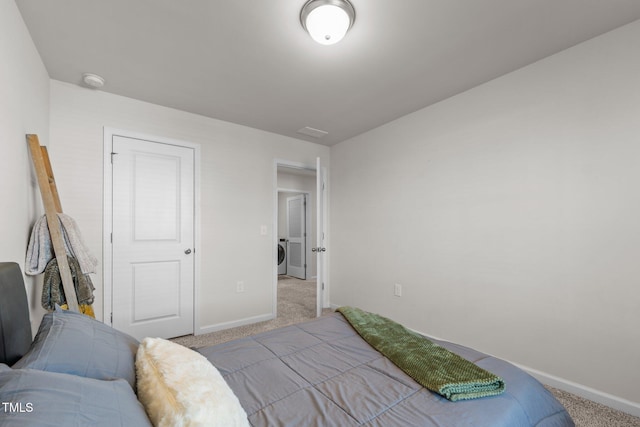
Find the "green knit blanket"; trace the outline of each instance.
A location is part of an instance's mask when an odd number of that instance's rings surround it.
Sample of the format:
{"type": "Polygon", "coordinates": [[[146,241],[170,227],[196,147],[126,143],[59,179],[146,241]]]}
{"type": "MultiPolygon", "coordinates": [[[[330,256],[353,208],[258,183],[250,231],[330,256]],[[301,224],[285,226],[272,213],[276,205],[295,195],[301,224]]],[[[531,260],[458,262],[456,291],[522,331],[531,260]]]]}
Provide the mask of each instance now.
{"type": "Polygon", "coordinates": [[[416,381],[428,389],[441,395],[451,401],[465,400],[497,395],[503,392],[505,388],[504,381],[499,377],[483,369],[471,362],[393,321],[384,317],[355,308],[345,306],[337,309],[366,341],[416,381]]]}

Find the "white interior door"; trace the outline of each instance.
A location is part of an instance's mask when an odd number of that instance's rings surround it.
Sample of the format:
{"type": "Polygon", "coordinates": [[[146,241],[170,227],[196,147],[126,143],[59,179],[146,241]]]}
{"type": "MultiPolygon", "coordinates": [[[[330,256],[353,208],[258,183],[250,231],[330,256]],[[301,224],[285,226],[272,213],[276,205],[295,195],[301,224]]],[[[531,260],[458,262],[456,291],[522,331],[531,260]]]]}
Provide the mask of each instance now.
{"type": "Polygon", "coordinates": [[[316,220],[317,228],[316,243],[317,245],[315,249],[317,260],[317,295],[316,299],[317,311],[317,316],[321,316],[322,312],[324,297],[326,274],[325,256],[326,252],[325,241],[326,234],[325,225],[326,220],[325,215],[326,193],[326,171],[322,166],[319,156],[316,161],[316,194],[317,198],[316,207],[316,220]]]}
{"type": "Polygon", "coordinates": [[[114,135],[112,144],[112,207],[112,326],[139,339],[149,336],[167,338],[193,333],[194,247],[194,152],[192,148],[114,135]]]}
{"type": "Polygon", "coordinates": [[[287,198],[286,222],[287,224],[287,275],[301,279],[306,280],[306,195],[303,194],[287,198]]]}

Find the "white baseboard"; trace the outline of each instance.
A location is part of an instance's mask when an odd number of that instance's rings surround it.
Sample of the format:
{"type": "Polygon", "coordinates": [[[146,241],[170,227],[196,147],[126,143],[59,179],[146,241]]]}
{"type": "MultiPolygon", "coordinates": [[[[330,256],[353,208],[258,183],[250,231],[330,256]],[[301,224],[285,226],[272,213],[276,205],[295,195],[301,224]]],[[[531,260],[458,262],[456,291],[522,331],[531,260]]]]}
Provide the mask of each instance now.
{"type": "Polygon", "coordinates": [[[260,315],[229,322],[225,322],[217,324],[212,325],[208,325],[197,328],[197,329],[194,335],[200,335],[204,334],[241,326],[271,320],[275,318],[274,314],[270,313],[268,314],[260,315]]]}
{"type": "Polygon", "coordinates": [[[640,418],[640,403],[630,401],[626,399],[600,391],[584,385],[580,384],[552,375],[512,362],[510,362],[526,372],[544,384],[554,387],[581,397],[607,406],[621,411],[640,418]]]}

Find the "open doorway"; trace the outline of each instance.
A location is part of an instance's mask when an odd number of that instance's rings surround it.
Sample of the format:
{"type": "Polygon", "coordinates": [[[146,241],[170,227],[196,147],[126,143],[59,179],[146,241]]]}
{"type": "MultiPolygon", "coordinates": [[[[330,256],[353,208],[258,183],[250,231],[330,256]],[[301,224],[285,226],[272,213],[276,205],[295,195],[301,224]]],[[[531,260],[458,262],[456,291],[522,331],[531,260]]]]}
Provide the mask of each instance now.
{"type": "Polygon", "coordinates": [[[276,297],[278,316],[283,311],[294,310],[301,313],[308,313],[311,317],[315,317],[317,301],[316,283],[317,271],[317,263],[315,254],[311,251],[316,245],[316,175],[315,170],[277,165],[277,225],[276,230],[277,236],[278,256],[276,297]]]}
{"type": "Polygon", "coordinates": [[[307,253],[311,245],[312,238],[311,201],[310,192],[284,191],[278,191],[278,225],[277,229],[278,239],[278,276],[285,275],[299,279],[306,280],[315,276],[316,272],[314,258],[307,253]]]}

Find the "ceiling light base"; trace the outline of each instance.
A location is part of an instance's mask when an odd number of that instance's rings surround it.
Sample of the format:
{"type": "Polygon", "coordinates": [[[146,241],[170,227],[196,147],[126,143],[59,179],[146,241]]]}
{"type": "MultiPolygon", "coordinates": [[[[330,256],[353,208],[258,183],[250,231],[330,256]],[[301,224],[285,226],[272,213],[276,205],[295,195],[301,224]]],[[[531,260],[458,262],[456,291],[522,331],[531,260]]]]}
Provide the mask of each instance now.
{"type": "Polygon", "coordinates": [[[334,44],[341,40],[352,26],[355,20],[355,10],[351,3],[347,0],[309,0],[302,8],[300,16],[300,20],[303,27],[317,43],[328,45],[334,44]]]}

